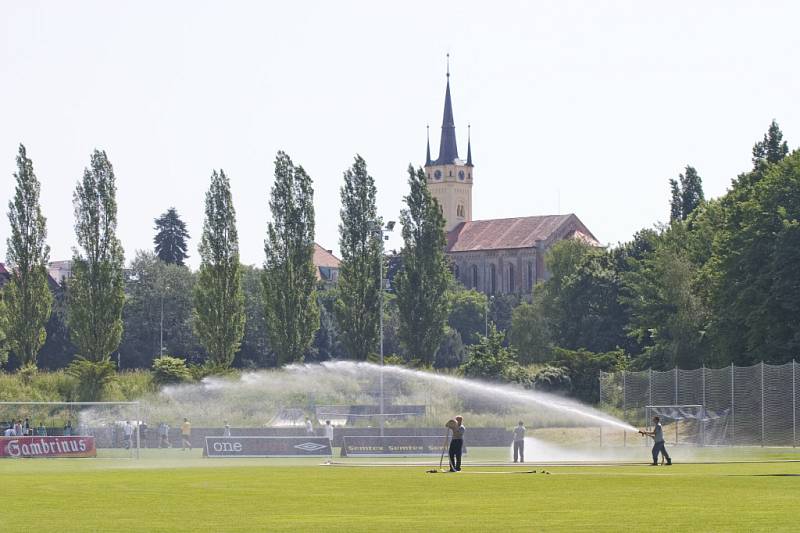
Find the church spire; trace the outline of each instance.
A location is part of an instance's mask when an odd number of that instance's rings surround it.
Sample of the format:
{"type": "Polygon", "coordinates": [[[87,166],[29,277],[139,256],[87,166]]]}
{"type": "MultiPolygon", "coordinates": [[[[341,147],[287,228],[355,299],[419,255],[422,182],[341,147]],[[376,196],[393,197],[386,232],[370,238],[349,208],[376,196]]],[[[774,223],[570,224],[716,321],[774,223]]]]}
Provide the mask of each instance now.
{"type": "Polygon", "coordinates": [[[429,125],[426,125],[427,135],[427,146],[426,161],[425,166],[429,166],[432,165],[430,146],[430,142],[429,125]]]}
{"type": "Polygon", "coordinates": [[[447,55],[447,80],[444,111],[443,116],[441,138],[440,143],[439,156],[435,164],[452,164],[454,160],[458,159],[458,154],[453,113],[450,92],[449,79],[450,75],[449,68],[449,52],[447,55]]]}
{"type": "Polygon", "coordinates": [[[472,162],[471,147],[471,125],[468,124],[468,149],[466,165],[470,167],[474,166],[472,162]]]}

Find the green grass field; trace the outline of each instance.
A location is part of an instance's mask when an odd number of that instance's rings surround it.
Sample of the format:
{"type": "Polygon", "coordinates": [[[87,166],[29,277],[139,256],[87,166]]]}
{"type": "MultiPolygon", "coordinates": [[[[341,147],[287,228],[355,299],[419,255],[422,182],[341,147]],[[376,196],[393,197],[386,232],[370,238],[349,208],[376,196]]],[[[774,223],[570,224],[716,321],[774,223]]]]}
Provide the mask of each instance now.
{"type": "MultiPolygon", "coordinates": [[[[460,474],[426,474],[426,466],[349,466],[319,466],[320,459],[202,459],[198,451],[144,450],[140,460],[115,458],[2,460],[0,466],[2,485],[2,508],[0,531],[214,531],[535,531],[539,530],[592,531],[797,531],[800,526],[800,462],[753,462],[700,464],[707,460],[775,461],[800,459],[800,452],[790,449],[703,450],[693,456],[694,464],[680,464],[681,448],[672,450],[676,463],[673,467],[645,467],[646,449],[631,451],[642,461],[642,465],[488,467],[467,465],[460,474]],[[545,468],[550,474],[495,473],[545,468]]],[[[473,448],[469,461],[505,460],[506,450],[473,448]]]]}

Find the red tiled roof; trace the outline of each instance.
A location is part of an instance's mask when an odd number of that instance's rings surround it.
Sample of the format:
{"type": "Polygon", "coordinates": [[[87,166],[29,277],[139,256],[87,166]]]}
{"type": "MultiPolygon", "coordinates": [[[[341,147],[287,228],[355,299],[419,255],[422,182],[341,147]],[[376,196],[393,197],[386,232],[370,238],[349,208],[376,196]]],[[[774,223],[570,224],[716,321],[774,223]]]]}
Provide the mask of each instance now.
{"type": "Polygon", "coordinates": [[[536,246],[537,241],[546,241],[565,224],[573,218],[577,223],[576,231],[586,238],[596,241],[593,236],[573,214],[564,215],[550,215],[474,221],[462,223],[448,233],[447,252],[466,252],[471,251],[528,248],[536,246]]]}
{"type": "Polygon", "coordinates": [[[319,245],[320,244],[314,243],[313,263],[315,267],[320,267],[339,268],[341,261],[330,252],[319,245]]]}

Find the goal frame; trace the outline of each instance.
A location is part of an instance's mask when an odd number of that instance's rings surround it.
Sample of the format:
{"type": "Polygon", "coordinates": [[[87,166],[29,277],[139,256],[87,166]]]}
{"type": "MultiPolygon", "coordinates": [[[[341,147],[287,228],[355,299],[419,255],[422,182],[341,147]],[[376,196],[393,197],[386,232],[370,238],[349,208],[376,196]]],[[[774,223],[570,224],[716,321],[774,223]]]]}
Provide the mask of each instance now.
{"type": "Polygon", "coordinates": [[[672,404],[670,405],[647,405],[644,407],[645,411],[645,418],[648,430],[651,429],[651,421],[653,416],[667,417],[675,421],[675,445],[679,445],[679,426],[678,421],[686,419],[684,418],[675,418],[662,413],[654,413],[655,410],[668,409],[697,409],[700,416],[696,419],[699,423],[699,431],[698,446],[705,446],[705,416],[706,409],[704,405],[698,404],[672,404]]]}

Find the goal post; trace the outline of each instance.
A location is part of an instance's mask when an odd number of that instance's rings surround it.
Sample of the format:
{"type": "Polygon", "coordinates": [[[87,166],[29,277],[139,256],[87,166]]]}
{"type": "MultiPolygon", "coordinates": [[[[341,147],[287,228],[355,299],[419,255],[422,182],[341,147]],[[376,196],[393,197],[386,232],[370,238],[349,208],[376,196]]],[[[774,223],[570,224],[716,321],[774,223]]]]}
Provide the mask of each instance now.
{"type": "Polygon", "coordinates": [[[645,405],[645,421],[649,429],[653,416],[659,416],[664,432],[665,439],[674,432],[675,439],[674,444],[692,444],[700,446],[705,446],[705,424],[710,419],[704,405],[694,404],[676,404],[672,405],[645,405]]]}
{"type": "Polygon", "coordinates": [[[146,423],[142,418],[142,407],[139,401],[113,402],[64,402],[42,401],[1,401],[0,406],[0,436],[4,436],[10,427],[12,431],[8,434],[14,436],[55,438],[60,437],[92,437],[99,457],[140,458],[140,452],[147,429],[146,423]]]}

